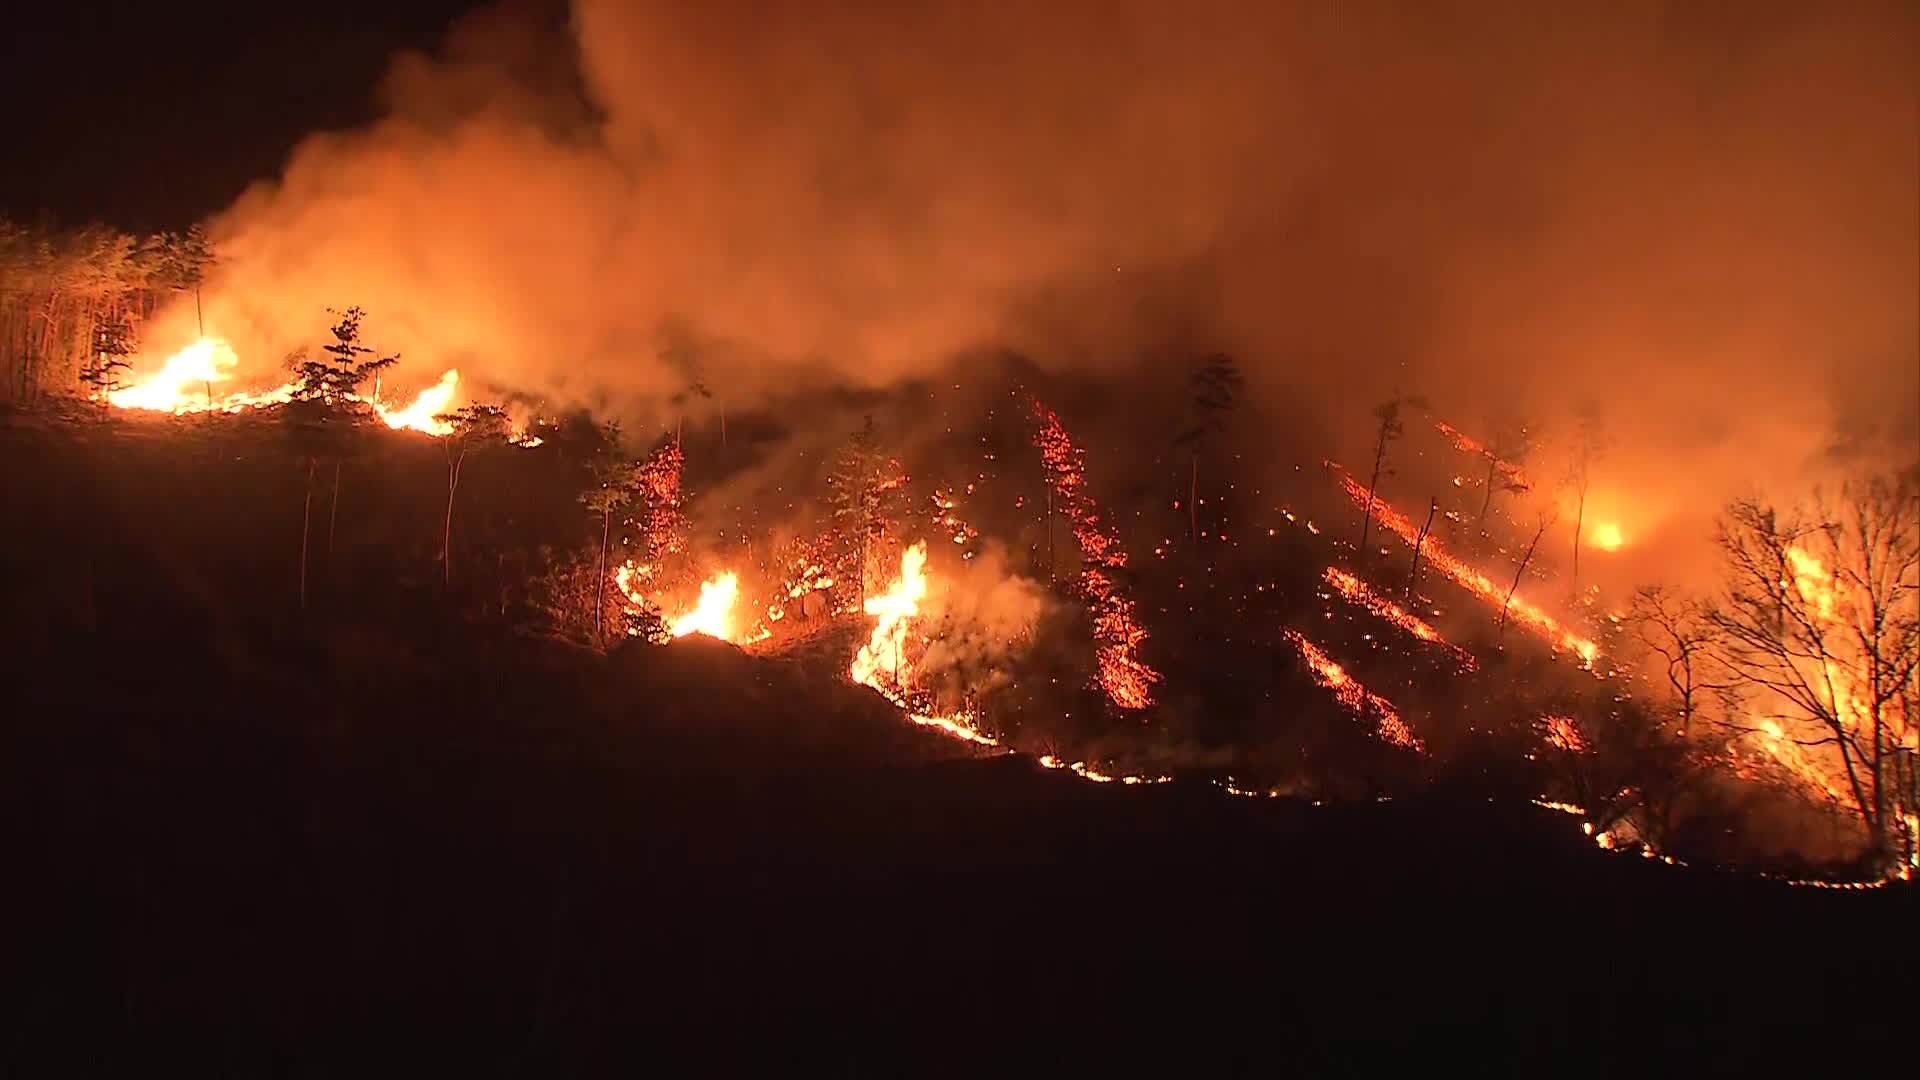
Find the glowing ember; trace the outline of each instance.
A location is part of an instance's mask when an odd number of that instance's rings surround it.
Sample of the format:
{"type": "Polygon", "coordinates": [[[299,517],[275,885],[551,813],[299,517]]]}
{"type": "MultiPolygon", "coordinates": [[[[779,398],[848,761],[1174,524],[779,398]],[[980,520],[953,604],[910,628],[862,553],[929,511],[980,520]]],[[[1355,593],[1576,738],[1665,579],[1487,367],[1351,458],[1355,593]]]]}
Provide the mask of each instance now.
{"type": "Polygon", "coordinates": [[[1285,636],[1301,655],[1321,686],[1333,691],[1337,699],[1357,714],[1364,716],[1370,709],[1377,718],[1377,732],[1383,740],[1417,752],[1423,749],[1422,743],[1409,729],[1391,703],[1368,690],[1316,646],[1297,631],[1288,630],[1285,636]]]}
{"type": "Polygon", "coordinates": [[[391,409],[380,403],[373,404],[375,411],[389,428],[415,430],[435,435],[447,435],[453,430],[451,423],[435,419],[441,414],[448,412],[458,387],[459,375],[457,370],[448,370],[435,385],[421,392],[405,408],[391,409]]]}
{"type": "Polygon", "coordinates": [[[684,615],[668,620],[671,635],[675,638],[701,633],[723,640],[733,640],[732,609],[738,596],[739,588],[737,574],[723,571],[701,585],[699,601],[695,608],[684,615]]]}
{"type": "MultiPolygon", "coordinates": [[[[1596,643],[1561,626],[1558,621],[1519,595],[1511,597],[1510,618],[1531,630],[1556,647],[1568,649],[1580,657],[1583,665],[1590,667],[1599,653],[1596,643]]],[[[1507,604],[1508,591],[1446,551],[1439,541],[1428,534],[1422,546],[1422,563],[1437,568],[1465,588],[1492,604],[1507,604]]],[[[1376,497],[1372,501],[1376,520],[1411,546],[1419,542],[1419,528],[1385,501],[1376,497]]],[[[1342,487],[1359,506],[1369,502],[1367,487],[1342,469],[1342,487]]]]}
{"type": "Polygon", "coordinates": [[[1428,624],[1385,597],[1381,596],[1368,584],[1352,574],[1334,567],[1327,567],[1324,578],[1348,601],[1362,606],[1375,615],[1401,628],[1419,640],[1442,646],[1450,650],[1464,669],[1471,670],[1477,665],[1470,653],[1447,642],[1428,624]]]}
{"type": "Polygon", "coordinates": [[[1109,700],[1121,708],[1140,709],[1152,704],[1152,689],[1161,676],[1137,657],[1148,635],[1135,616],[1135,603],[1119,591],[1114,572],[1126,566],[1127,557],[1116,533],[1100,519],[1096,504],[1084,489],[1083,453],[1073,442],[1056,415],[1036,400],[1031,405],[1040,425],[1034,437],[1057,505],[1066,515],[1085,562],[1076,585],[1089,605],[1093,618],[1098,679],[1109,700]]]}
{"type": "Polygon", "coordinates": [[[1596,524],[1589,532],[1587,540],[1593,547],[1610,552],[1617,551],[1624,545],[1625,541],[1622,531],[1617,524],[1610,522],[1596,524]]]}
{"type": "Polygon", "coordinates": [[[1549,715],[1541,718],[1540,725],[1544,737],[1549,744],[1559,749],[1572,753],[1583,753],[1587,747],[1576,721],[1571,717],[1563,715],[1549,715]]]}

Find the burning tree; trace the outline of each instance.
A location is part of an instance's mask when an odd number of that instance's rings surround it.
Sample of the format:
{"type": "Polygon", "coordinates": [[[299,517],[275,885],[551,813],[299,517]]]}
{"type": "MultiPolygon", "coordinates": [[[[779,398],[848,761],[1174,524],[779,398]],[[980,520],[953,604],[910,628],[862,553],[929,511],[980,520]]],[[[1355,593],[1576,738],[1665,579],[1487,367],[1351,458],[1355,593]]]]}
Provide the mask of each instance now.
{"type": "Polygon", "coordinates": [[[1754,696],[1790,741],[1835,759],[1876,860],[1899,855],[1910,869],[1916,863],[1916,833],[1920,833],[1920,784],[1915,762],[1920,750],[1920,539],[1920,469],[1897,477],[1879,476],[1845,485],[1836,503],[1816,495],[1809,505],[1783,511],[1750,500],[1733,503],[1721,520],[1718,536],[1728,570],[1724,595],[1711,620],[1725,641],[1715,652],[1740,689],[1754,696]]]}
{"type": "Polygon", "coordinates": [[[1485,492],[1477,520],[1477,528],[1481,535],[1487,535],[1487,520],[1495,493],[1521,494],[1531,490],[1531,485],[1525,478],[1523,467],[1535,446],[1537,440],[1524,421],[1514,417],[1505,417],[1493,423],[1494,433],[1490,443],[1481,445],[1442,424],[1442,429],[1455,437],[1456,447],[1479,454],[1486,459],[1487,467],[1483,484],[1485,492]]]}
{"type": "Polygon", "coordinates": [[[497,405],[473,404],[450,413],[436,415],[435,419],[452,427],[442,444],[446,456],[448,493],[443,529],[441,556],[443,567],[443,584],[450,584],[451,530],[455,496],[465,461],[469,454],[504,442],[508,434],[509,426],[505,410],[497,405]]]}
{"type": "Polygon", "coordinates": [[[602,531],[594,577],[595,583],[593,624],[604,645],[604,599],[609,576],[607,558],[613,515],[631,504],[639,489],[640,466],[624,457],[618,424],[610,422],[601,429],[601,442],[590,465],[591,484],[577,500],[591,513],[602,518],[602,531]]]}
{"type": "Polygon", "coordinates": [[[1190,458],[1188,503],[1191,547],[1198,552],[1197,502],[1198,464],[1202,453],[1214,438],[1224,434],[1228,417],[1245,382],[1232,358],[1224,353],[1213,353],[1203,358],[1189,377],[1191,396],[1189,425],[1176,437],[1175,445],[1188,451],[1190,458]]]}
{"type": "Polygon", "coordinates": [[[79,377],[91,387],[104,413],[110,406],[110,396],[125,385],[122,380],[132,367],[126,358],[135,351],[131,328],[124,320],[115,319],[99,324],[95,330],[93,349],[93,361],[79,377]]]}
{"type": "Polygon", "coordinates": [[[838,555],[843,566],[857,567],[857,597],[863,607],[867,596],[868,571],[874,542],[888,537],[902,511],[906,477],[899,462],[885,455],[878,447],[878,433],[870,415],[836,457],[828,476],[829,500],[838,543],[838,555]]]}

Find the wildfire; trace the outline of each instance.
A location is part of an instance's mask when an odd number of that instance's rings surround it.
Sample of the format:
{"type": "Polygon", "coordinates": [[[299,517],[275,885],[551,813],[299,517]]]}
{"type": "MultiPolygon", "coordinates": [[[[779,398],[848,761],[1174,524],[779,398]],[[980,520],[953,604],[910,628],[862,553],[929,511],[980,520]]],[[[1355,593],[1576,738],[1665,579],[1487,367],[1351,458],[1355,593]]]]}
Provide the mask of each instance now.
{"type": "Polygon", "coordinates": [[[1570,716],[1554,714],[1541,717],[1540,727],[1547,742],[1554,747],[1572,753],[1583,753],[1587,746],[1576,721],[1570,716]]]}
{"type": "Polygon", "coordinates": [[[681,616],[668,620],[671,636],[678,638],[700,633],[724,640],[733,640],[732,612],[739,590],[737,574],[730,572],[720,572],[700,586],[700,599],[693,610],[681,616]]]}
{"type": "Polygon", "coordinates": [[[1297,631],[1288,629],[1285,636],[1301,655],[1321,686],[1333,691],[1337,699],[1357,714],[1364,716],[1370,710],[1375,714],[1378,734],[1387,742],[1419,752],[1424,746],[1407,726],[1391,703],[1368,690],[1318,647],[1297,631]]]}
{"type": "MultiPolygon", "coordinates": [[[[1437,420],[1434,427],[1452,441],[1456,449],[1488,458],[1499,472],[1505,475],[1512,484],[1525,484],[1524,474],[1520,465],[1499,459],[1492,449],[1468,436],[1451,425],[1437,420]]],[[[1461,478],[1455,477],[1455,486],[1461,486],[1461,478]]]]}
{"type": "Polygon", "coordinates": [[[937,729],[953,737],[987,746],[998,745],[997,740],[978,731],[969,714],[939,715],[918,710],[911,701],[909,693],[914,681],[914,667],[905,657],[909,624],[919,613],[919,602],[926,597],[928,586],[925,570],[927,544],[920,540],[902,553],[900,579],[884,594],[867,598],[864,611],[878,618],[875,627],[850,664],[849,675],[854,682],[876,690],[903,710],[912,722],[937,729]]]}
{"type": "MultiPolygon", "coordinates": [[[[169,356],[159,371],[131,386],[108,392],[107,399],[114,407],[181,414],[207,412],[231,413],[291,402],[298,385],[294,380],[264,391],[215,392],[232,378],[239,360],[229,344],[219,339],[203,337],[169,356]]],[[[449,370],[402,408],[391,408],[377,401],[371,403],[376,414],[390,428],[415,430],[435,435],[447,435],[453,426],[435,418],[448,411],[457,394],[459,371],[449,370]]],[[[538,438],[522,439],[518,445],[538,445],[538,438]]]]}
{"type": "Polygon", "coordinates": [[[296,384],[289,382],[274,389],[258,393],[237,392],[214,395],[213,388],[230,380],[239,360],[227,342],[202,337],[168,357],[158,372],[131,386],[109,392],[107,401],[116,407],[177,413],[209,411],[233,412],[290,401],[296,384]]]}
{"type": "Polygon", "coordinates": [[[1445,647],[1453,653],[1464,669],[1471,670],[1477,665],[1471,653],[1447,642],[1428,624],[1377,592],[1369,584],[1352,574],[1334,567],[1328,567],[1324,575],[1326,581],[1350,602],[1360,605],[1375,615],[1401,628],[1419,640],[1445,647]]]}
{"type": "Polygon", "coordinates": [[[435,418],[447,412],[458,388],[459,376],[458,370],[447,370],[435,385],[421,392],[405,408],[391,409],[376,401],[372,407],[389,428],[415,430],[434,435],[445,435],[453,432],[452,424],[435,418]]]}
{"type": "MultiPolygon", "coordinates": [[[[1597,643],[1564,627],[1551,616],[1517,594],[1511,597],[1509,617],[1528,628],[1556,647],[1569,649],[1581,658],[1584,665],[1591,667],[1598,654],[1597,643]]],[[[1422,544],[1422,559],[1428,565],[1439,569],[1462,586],[1492,604],[1500,605],[1508,603],[1508,591],[1449,553],[1429,534],[1422,544]]],[[[1419,542],[1419,528],[1385,501],[1376,497],[1371,501],[1376,520],[1411,546],[1419,542]]],[[[1342,469],[1342,487],[1357,505],[1365,506],[1369,500],[1367,487],[1342,469]]]]}
{"type": "Polygon", "coordinates": [[[1126,566],[1127,556],[1115,531],[1100,519],[1096,502],[1086,494],[1082,450],[1075,445],[1056,415],[1036,399],[1031,406],[1040,425],[1034,436],[1056,504],[1064,511],[1085,562],[1076,585],[1092,611],[1098,679],[1109,700],[1123,709],[1142,709],[1152,704],[1152,690],[1161,676],[1137,657],[1148,635],[1135,616],[1135,603],[1120,591],[1114,573],[1126,566]]]}

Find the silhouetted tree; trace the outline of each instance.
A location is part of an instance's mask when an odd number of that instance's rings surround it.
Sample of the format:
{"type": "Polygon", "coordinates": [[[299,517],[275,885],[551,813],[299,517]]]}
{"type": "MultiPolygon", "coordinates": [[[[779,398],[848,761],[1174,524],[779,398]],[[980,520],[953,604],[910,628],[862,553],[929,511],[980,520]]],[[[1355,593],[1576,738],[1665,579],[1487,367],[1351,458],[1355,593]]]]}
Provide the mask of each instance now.
{"type": "Polygon", "coordinates": [[[451,430],[442,440],[447,466],[448,494],[444,519],[441,558],[443,565],[443,585],[450,584],[451,541],[451,527],[456,495],[464,464],[468,455],[505,442],[509,429],[505,409],[493,404],[472,404],[452,412],[436,416],[435,420],[451,425],[451,430]]]}
{"type": "Polygon", "coordinates": [[[1378,422],[1371,477],[1368,487],[1368,496],[1363,512],[1363,525],[1357,550],[1362,559],[1366,555],[1373,508],[1382,479],[1394,473],[1387,459],[1390,445],[1404,434],[1403,409],[1410,407],[1425,407],[1425,401],[1417,395],[1403,395],[1396,389],[1393,395],[1374,409],[1373,414],[1378,422]]]}
{"type": "Polygon", "coordinates": [[[1567,483],[1574,495],[1576,518],[1573,534],[1573,551],[1571,577],[1577,587],[1579,577],[1579,561],[1584,533],[1584,511],[1590,484],[1592,467],[1605,450],[1604,434],[1597,411],[1590,407],[1580,410],[1570,459],[1567,483]]]}
{"type": "Polygon", "coordinates": [[[1531,490],[1531,486],[1524,478],[1523,468],[1537,442],[1535,436],[1524,421],[1510,417],[1495,422],[1493,439],[1480,451],[1488,464],[1484,482],[1485,493],[1476,526],[1483,537],[1487,534],[1487,519],[1494,496],[1498,492],[1520,494],[1531,490]]]}
{"type": "Polygon", "coordinates": [[[595,573],[594,625],[604,629],[604,598],[608,576],[607,555],[613,514],[631,504],[638,489],[639,467],[625,457],[617,424],[609,423],[602,429],[604,438],[601,451],[591,463],[592,485],[579,496],[579,501],[589,512],[601,517],[603,527],[595,573]]]}
{"type": "Polygon", "coordinates": [[[1724,638],[1707,607],[1698,600],[1659,585],[1644,587],[1635,592],[1626,617],[1639,643],[1659,660],[1681,737],[1689,740],[1710,699],[1728,690],[1724,672],[1715,665],[1714,651],[1724,645],[1724,638]]]}
{"type": "Polygon", "coordinates": [[[906,476],[899,463],[880,450],[877,430],[870,414],[835,458],[827,478],[829,502],[842,556],[857,566],[858,602],[865,604],[869,557],[874,543],[890,534],[902,511],[906,476]]]}
{"type": "Polygon", "coordinates": [[[1552,524],[1556,515],[1544,512],[1539,518],[1536,530],[1517,567],[1514,579],[1506,594],[1497,628],[1497,639],[1503,639],[1512,600],[1518,586],[1530,564],[1541,539],[1552,524]]]}
{"type": "Polygon", "coordinates": [[[1191,394],[1188,424],[1176,437],[1175,446],[1186,450],[1190,458],[1190,477],[1188,503],[1190,526],[1190,545],[1198,552],[1197,503],[1198,464],[1203,451],[1215,437],[1224,434],[1228,418],[1244,385],[1244,380],[1232,358],[1224,353],[1214,353],[1203,357],[1188,379],[1191,394]]]}
{"type": "Polygon", "coordinates": [[[1420,559],[1425,540],[1430,532],[1433,521],[1438,512],[1439,502],[1438,498],[1431,498],[1429,514],[1418,534],[1413,548],[1407,593],[1409,603],[1413,602],[1417,581],[1420,559]]]}
{"type": "Polygon", "coordinates": [[[1844,486],[1836,503],[1816,495],[1808,504],[1785,512],[1749,499],[1729,506],[1717,533],[1728,571],[1725,593],[1710,618],[1725,641],[1714,650],[1734,682],[1786,724],[1817,731],[1818,738],[1792,738],[1805,747],[1829,747],[1837,755],[1875,859],[1900,854],[1910,865],[1916,860],[1915,821],[1920,812],[1914,744],[1920,723],[1920,514],[1920,467],[1901,474],[1854,479],[1844,486]]]}
{"type": "Polygon", "coordinates": [[[123,387],[123,377],[132,369],[126,358],[134,352],[131,328],[123,321],[115,320],[99,324],[95,329],[93,362],[80,377],[92,388],[104,414],[110,406],[110,395],[123,387]]]}
{"type": "MultiPolygon", "coordinates": [[[[296,385],[286,411],[297,452],[307,463],[300,562],[300,599],[303,610],[307,600],[307,574],[313,482],[319,461],[330,457],[334,461],[333,507],[337,515],[340,467],[355,424],[372,416],[372,409],[357,398],[356,391],[366,380],[397,362],[398,356],[376,357],[373,350],[359,344],[362,308],[352,307],[341,313],[331,332],[335,342],[323,347],[324,358],[314,358],[310,353],[298,352],[289,360],[296,366],[296,385]]],[[[332,531],[330,514],[330,547],[332,531]]]]}

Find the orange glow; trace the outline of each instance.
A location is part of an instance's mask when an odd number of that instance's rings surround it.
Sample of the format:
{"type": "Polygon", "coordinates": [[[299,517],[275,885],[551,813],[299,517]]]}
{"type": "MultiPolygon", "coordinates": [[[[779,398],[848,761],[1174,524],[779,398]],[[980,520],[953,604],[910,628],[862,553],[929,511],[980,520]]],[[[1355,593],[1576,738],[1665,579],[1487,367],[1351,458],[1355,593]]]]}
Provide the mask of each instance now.
{"type": "Polygon", "coordinates": [[[1589,532],[1587,539],[1589,544],[1601,550],[1611,552],[1619,550],[1626,542],[1620,526],[1612,522],[1603,522],[1594,526],[1589,532]]]}

